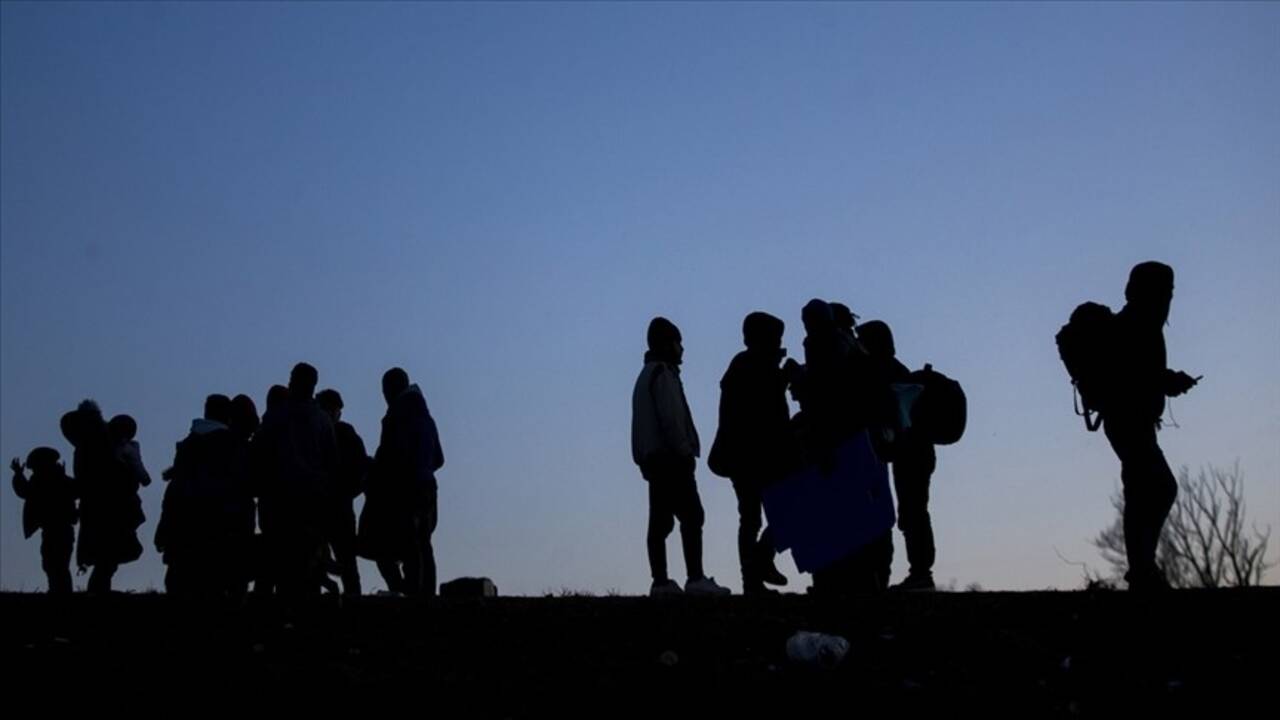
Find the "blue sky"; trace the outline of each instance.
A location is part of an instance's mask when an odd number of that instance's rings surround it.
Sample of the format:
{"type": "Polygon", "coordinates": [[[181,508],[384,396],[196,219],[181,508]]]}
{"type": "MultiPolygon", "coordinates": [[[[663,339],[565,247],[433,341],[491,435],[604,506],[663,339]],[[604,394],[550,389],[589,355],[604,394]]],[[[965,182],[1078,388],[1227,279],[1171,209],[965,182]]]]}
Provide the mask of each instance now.
{"type": "MultiPolygon", "coordinates": [[[[0,458],[49,443],[69,455],[57,418],[84,396],[137,418],[145,461],[157,476],[209,392],[250,393],[258,402],[304,358],[346,399],[346,415],[372,448],[377,443],[381,372],[401,364],[426,391],[445,445],[436,549],[442,577],[489,574],[505,593],[645,591],[645,487],[629,457],[630,396],[650,316],[664,314],[683,328],[688,401],[706,444],[714,434],[719,377],[740,345],[741,317],[757,308],[784,317],[791,354],[800,354],[799,308],[811,297],[829,298],[894,326],[901,358],[914,367],[928,362],[965,383],[971,411],[967,438],[940,451],[931,505],[939,547],[938,580],[1011,589],[1079,586],[1080,572],[1057,555],[1102,566],[1087,540],[1109,522],[1120,469],[1104,440],[1078,421],[1052,337],[1076,303],[1091,299],[1118,306],[1129,267],[1148,258],[1166,261],[1179,274],[1168,338],[1170,364],[1206,378],[1174,407],[1179,425],[1160,436],[1172,464],[1242,463],[1251,518],[1280,532],[1280,108],[1280,6],[1273,4],[662,4],[4,3],[0,12],[0,458]]],[[[730,485],[700,468],[708,572],[737,588],[735,503],[730,485]]],[[[0,587],[43,588],[37,541],[21,540],[19,500],[0,491],[0,587]]],[[[162,587],[162,566],[150,546],[162,487],[144,489],[146,555],[119,574],[124,587],[162,587]]],[[[673,572],[684,569],[672,537],[673,572]]],[[[365,564],[366,587],[381,582],[365,564]]]]}

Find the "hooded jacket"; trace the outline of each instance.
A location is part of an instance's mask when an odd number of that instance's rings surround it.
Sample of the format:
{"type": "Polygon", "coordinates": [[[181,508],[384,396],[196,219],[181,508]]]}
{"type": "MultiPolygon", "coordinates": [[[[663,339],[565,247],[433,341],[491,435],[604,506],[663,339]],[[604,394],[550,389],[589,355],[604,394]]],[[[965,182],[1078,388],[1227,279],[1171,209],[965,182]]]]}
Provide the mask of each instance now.
{"type": "Polygon", "coordinates": [[[436,490],[437,483],[434,473],[444,465],[444,458],[436,424],[418,385],[413,384],[392,400],[382,421],[381,439],[374,458],[375,483],[394,492],[436,490]]]}
{"type": "Polygon", "coordinates": [[[723,458],[731,478],[754,473],[780,474],[786,466],[790,411],[785,394],[787,381],[778,363],[781,350],[748,350],[737,353],[720,382],[719,425],[716,438],[717,449],[712,452],[723,458]]]}
{"type": "Polygon", "coordinates": [[[661,458],[695,458],[700,456],[700,443],[686,399],[678,366],[650,352],[645,355],[645,364],[638,377],[633,392],[633,410],[631,435],[633,459],[638,466],[661,458]]]}

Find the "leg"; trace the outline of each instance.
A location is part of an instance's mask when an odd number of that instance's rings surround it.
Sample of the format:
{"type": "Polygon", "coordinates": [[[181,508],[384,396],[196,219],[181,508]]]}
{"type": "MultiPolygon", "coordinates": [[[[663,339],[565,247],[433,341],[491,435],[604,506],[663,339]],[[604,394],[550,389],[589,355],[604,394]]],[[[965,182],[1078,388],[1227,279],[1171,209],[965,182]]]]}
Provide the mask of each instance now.
{"type": "Polygon", "coordinates": [[[1107,436],[1121,461],[1122,468],[1121,475],[1125,504],[1123,520],[1130,581],[1163,577],[1155,561],[1158,544],[1163,525],[1176,498],[1177,483],[1157,442],[1154,423],[1106,420],[1104,427],[1107,436]]]}
{"type": "Polygon", "coordinates": [[[675,479],[673,493],[675,515],[679,519],[683,553],[689,581],[705,578],[702,561],[702,530],[705,520],[705,515],[696,486],[696,482],[692,471],[685,471],[675,479]]]}
{"type": "Polygon", "coordinates": [[[376,565],[380,574],[383,578],[388,590],[392,592],[405,593],[405,584],[398,561],[381,559],[376,561],[376,565]]]}
{"type": "Polygon", "coordinates": [[[898,503],[898,524],[903,534],[910,570],[910,577],[931,578],[936,555],[931,519],[928,509],[930,479],[936,463],[933,449],[930,445],[926,451],[922,448],[913,448],[907,451],[893,465],[893,477],[898,503]]]}
{"type": "Polygon", "coordinates": [[[336,562],[340,570],[344,595],[361,595],[361,586],[355,552],[355,516],[348,500],[338,509],[333,532],[332,547],[336,562]]]}
{"type": "Polygon", "coordinates": [[[52,531],[45,529],[42,533],[42,543],[41,547],[42,565],[48,581],[48,593],[53,594],[70,594],[72,590],[72,582],[70,566],[73,544],[73,532],[69,527],[64,531],[52,531]]]}
{"type": "Polygon", "coordinates": [[[118,563],[99,563],[93,567],[88,584],[88,591],[94,593],[109,593],[111,590],[113,577],[118,568],[118,563]]]}
{"type": "Polygon", "coordinates": [[[674,520],[669,483],[666,476],[656,473],[651,476],[647,475],[649,495],[649,513],[647,533],[647,548],[653,583],[658,584],[669,580],[665,542],[674,527],[674,520]]]}
{"type": "Polygon", "coordinates": [[[760,491],[758,484],[744,478],[734,478],[733,485],[737,501],[739,520],[737,543],[744,593],[763,589],[763,581],[760,574],[763,545],[759,540],[762,522],[760,491]]]}
{"type": "Polygon", "coordinates": [[[413,523],[413,545],[408,554],[404,565],[406,585],[410,594],[432,597],[436,594],[436,568],[431,538],[437,524],[437,493],[434,487],[425,492],[414,512],[413,523]]]}

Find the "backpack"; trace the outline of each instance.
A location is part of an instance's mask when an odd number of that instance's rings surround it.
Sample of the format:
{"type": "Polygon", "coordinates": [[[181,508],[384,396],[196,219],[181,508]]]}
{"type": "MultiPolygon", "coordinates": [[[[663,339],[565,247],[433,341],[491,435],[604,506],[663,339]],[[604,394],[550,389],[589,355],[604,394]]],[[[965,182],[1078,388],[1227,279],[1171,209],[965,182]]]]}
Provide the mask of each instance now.
{"type": "Polygon", "coordinates": [[[931,364],[926,364],[923,369],[912,372],[909,377],[909,383],[921,385],[923,389],[911,407],[911,420],[913,427],[918,427],[929,442],[936,445],[947,445],[955,443],[963,436],[967,419],[967,402],[965,394],[960,384],[947,376],[934,370],[931,364]]]}
{"type": "Polygon", "coordinates": [[[1110,349],[1114,346],[1116,316],[1108,306],[1087,301],[1076,307],[1068,321],[1055,336],[1060,357],[1071,379],[1073,387],[1073,405],[1076,414],[1084,418],[1087,430],[1093,432],[1099,428],[1112,390],[1110,349]]]}

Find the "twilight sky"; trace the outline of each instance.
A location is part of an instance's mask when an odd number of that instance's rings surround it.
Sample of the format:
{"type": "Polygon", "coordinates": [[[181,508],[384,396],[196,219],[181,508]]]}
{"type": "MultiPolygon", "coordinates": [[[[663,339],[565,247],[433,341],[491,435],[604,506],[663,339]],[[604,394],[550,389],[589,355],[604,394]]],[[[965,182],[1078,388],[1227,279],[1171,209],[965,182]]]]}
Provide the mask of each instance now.
{"type": "MultiPolygon", "coordinates": [[[[813,296],[837,300],[894,326],[900,357],[914,368],[928,362],[964,383],[971,407],[967,437],[941,450],[932,494],[939,581],[997,589],[1076,588],[1081,572],[1057,555],[1103,567],[1087,540],[1109,522],[1120,467],[1102,436],[1084,431],[1052,338],[1077,302],[1093,299],[1119,307],[1129,267],[1152,258],[1174,265],[1178,281],[1167,338],[1171,365],[1206,379],[1173,407],[1178,424],[1159,436],[1172,465],[1242,464],[1251,519],[1274,528],[1271,558],[1280,553],[1280,4],[663,4],[3,3],[0,7],[0,460],[48,443],[70,457],[57,418],[85,396],[138,418],[143,455],[157,480],[208,392],[249,393],[259,403],[297,360],[312,362],[372,451],[382,411],[380,373],[399,364],[422,386],[439,424],[447,462],[440,474],[439,576],[490,575],[503,593],[646,591],[645,486],[629,457],[630,397],[650,316],[667,315],[684,331],[686,392],[705,446],[715,433],[719,378],[740,344],[741,317],[758,308],[785,318],[791,355],[800,355],[800,307],[813,296]]],[[[730,484],[699,467],[708,572],[738,590],[735,504],[730,484]]],[[[0,588],[42,590],[38,539],[25,541],[7,470],[0,494],[0,588]]],[[[116,576],[122,588],[161,588],[163,568],[151,544],[163,487],[144,489],[146,555],[116,576]]],[[[677,535],[668,543],[674,577],[683,578],[677,535]]],[[[362,564],[366,589],[382,586],[371,564],[362,564]]],[[[899,536],[895,579],[906,572],[899,536]]]]}

